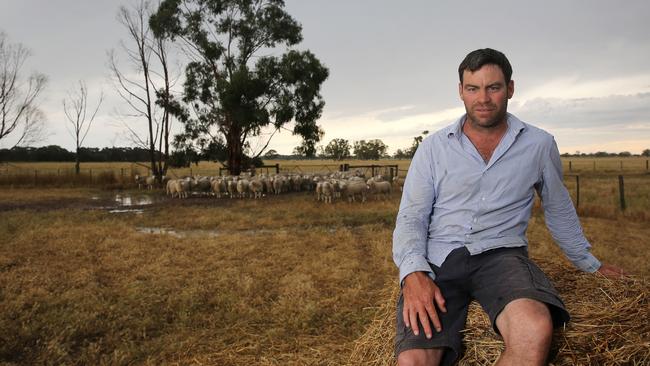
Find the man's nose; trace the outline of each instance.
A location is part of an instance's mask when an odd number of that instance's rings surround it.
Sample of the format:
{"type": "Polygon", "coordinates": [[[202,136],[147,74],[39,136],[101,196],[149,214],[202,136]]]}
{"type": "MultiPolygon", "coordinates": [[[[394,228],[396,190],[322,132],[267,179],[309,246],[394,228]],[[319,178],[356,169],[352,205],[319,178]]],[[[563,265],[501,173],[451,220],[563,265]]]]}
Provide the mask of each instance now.
{"type": "Polygon", "coordinates": [[[490,100],[487,90],[488,89],[480,89],[478,93],[478,101],[483,103],[485,102],[489,102],[490,100]]]}

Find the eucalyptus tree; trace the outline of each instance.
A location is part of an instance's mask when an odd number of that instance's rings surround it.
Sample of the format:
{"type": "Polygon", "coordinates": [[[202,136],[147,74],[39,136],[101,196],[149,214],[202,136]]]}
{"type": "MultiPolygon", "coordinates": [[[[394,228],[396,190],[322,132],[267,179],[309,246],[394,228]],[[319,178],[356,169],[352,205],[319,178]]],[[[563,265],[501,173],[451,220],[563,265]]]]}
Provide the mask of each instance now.
{"type": "Polygon", "coordinates": [[[325,156],[337,160],[342,160],[346,159],[350,157],[350,149],[351,147],[348,140],[341,138],[332,139],[324,149],[325,156]]]}
{"type": "Polygon", "coordinates": [[[157,36],[171,39],[180,43],[190,61],[186,66],[184,88],[185,110],[178,115],[184,124],[184,132],[176,136],[175,145],[189,147],[195,146],[205,152],[209,150],[223,161],[232,174],[239,174],[242,168],[242,161],[253,137],[268,138],[258,151],[248,151],[255,159],[262,154],[276,132],[293,121],[292,134],[302,136],[304,145],[314,147],[324,133],[317,123],[325,103],[320,94],[320,87],[328,76],[328,69],[309,51],[301,51],[291,48],[302,41],[301,25],[284,10],[284,2],[280,0],[164,0],[150,20],[151,28],[157,36]]]}

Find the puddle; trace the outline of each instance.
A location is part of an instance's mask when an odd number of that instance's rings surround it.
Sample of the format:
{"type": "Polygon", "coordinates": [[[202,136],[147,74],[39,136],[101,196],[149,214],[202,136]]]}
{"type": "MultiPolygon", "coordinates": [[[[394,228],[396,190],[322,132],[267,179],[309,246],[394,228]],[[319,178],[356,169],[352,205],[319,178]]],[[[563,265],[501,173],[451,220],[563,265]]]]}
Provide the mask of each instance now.
{"type": "Polygon", "coordinates": [[[139,227],[135,229],[141,233],[163,235],[168,235],[179,238],[198,237],[217,237],[225,234],[255,235],[270,234],[287,233],[287,231],[283,229],[278,230],[270,229],[266,229],[234,231],[221,232],[216,230],[207,230],[203,229],[189,230],[179,230],[157,227],[139,227]]]}
{"type": "Polygon", "coordinates": [[[159,198],[153,196],[140,194],[140,195],[117,194],[109,196],[101,196],[97,195],[89,197],[93,201],[105,202],[109,205],[95,207],[95,209],[106,210],[110,213],[131,213],[142,214],[144,211],[144,206],[148,206],[153,204],[159,200],[159,198]]]}
{"type": "Polygon", "coordinates": [[[153,197],[146,195],[133,196],[129,195],[125,195],[117,194],[114,198],[114,202],[121,206],[139,206],[150,205],[154,203],[153,197]]]}

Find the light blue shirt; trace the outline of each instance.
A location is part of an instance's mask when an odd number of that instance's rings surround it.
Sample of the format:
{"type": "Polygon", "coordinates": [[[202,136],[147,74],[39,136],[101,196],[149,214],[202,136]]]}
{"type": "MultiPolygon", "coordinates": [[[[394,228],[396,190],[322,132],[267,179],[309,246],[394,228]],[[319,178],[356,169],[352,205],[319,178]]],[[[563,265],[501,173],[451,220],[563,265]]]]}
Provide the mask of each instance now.
{"type": "Polygon", "coordinates": [[[408,274],[417,271],[426,271],[435,279],[429,263],[440,266],[452,250],[465,246],[472,256],[494,248],[528,246],[526,233],[536,190],[541,197],[546,223],[555,241],[574,265],[583,271],[595,272],[601,264],[589,251],[591,246],[584,235],[571,199],[563,183],[562,167],[559,153],[553,136],[508,114],[507,118],[508,128],[488,162],[484,161],[472,143],[462,131],[465,115],[452,125],[426,138],[419,146],[412,160],[405,182],[393,237],[393,258],[399,269],[400,284],[408,274]]]}

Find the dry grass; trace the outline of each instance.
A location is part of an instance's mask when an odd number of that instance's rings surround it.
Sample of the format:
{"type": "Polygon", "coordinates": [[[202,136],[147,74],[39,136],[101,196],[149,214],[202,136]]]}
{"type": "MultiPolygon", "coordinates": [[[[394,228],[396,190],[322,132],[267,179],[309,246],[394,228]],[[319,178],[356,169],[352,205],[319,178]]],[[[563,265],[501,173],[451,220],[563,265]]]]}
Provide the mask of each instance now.
{"type": "MultiPolygon", "coordinates": [[[[555,332],[550,363],[554,365],[647,365],[650,361],[650,324],[646,321],[650,315],[650,283],[638,277],[630,277],[620,280],[612,280],[567,269],[565,265],[546,260],[536,259],[560,291],[572,318],[568,326],[555,332]]],[[[395,335],[395,304],[398,293],[398,286],[393,286],[391,291],[385,293],[385,300],[376,312],[376,316],[364,335],[355,342],[355,347],[348,361],[348,365],[395,365],[392,340],[395,335]]],[[[466,328],[463,337],[464,354],[459,365],[493,365],[504,348],[502,340],[493,331],[488,318],[477,303],[473,302],[470,306],[466,328]]]]}
{"type": "MultiPolygon", "coordinates": [[[[94,190],[13,189],[0,191],[0,261],[0,364],[13,365],[52,364],[88,365],[164,364],[171,365],[315,365],[368,364],[349,362],[363,354],[376,354],[389,364],[393,360],[383,347],[391,347],[396,269],[391,258],[391,235],[399,198],[362,204],[337,203],[330,205],[316,203],[310,195],[293,194],[256,201],[197,199],[158,202],[140,214],[113,214],[92,207],[103,205],[89,197],[108,193],[94,190]],[[148,234],[137,230],[143,227],[164,228],[194,235],[148,234]],[[362,348],[372,340],[377,347],[362,348]]],[[[602,330],[600,318],[621,326],[606,328],[633,341],[636,330],[629,323],[630,311],[640,317],[647,308],[647,299],[637,291],[642,282],[625,283],[628,289],[570,270],[566,263],[549,262],[551,271],[563,272],[558,286],[565,296],[576,323],[562,336],[571,337],[571,331],[602,330]],[[618,301],[627,301],[628,311],[607,302],[602,290],[618,301]],[[592,309],[582,302],[599,295],[592,309]],[[582,287],[593,292],[570,292],[582,287]]],[[[644,223],[584,218],[585,230],[598,256],[647,278],[650,274],[647,246],[650,229],[644,223]]],[[[529,233],[533,255],[543,260],[559,257],[539,216],[533,217],[529,233]]],[[[578,360],[596,356],[596,335],[569,342],[578,360]]],[[[628,343],[627,354],[634,355],[643,344],[628,343]]],[[[606,350],[614,352],[619,343],[608,342],[606,350]]]]}

